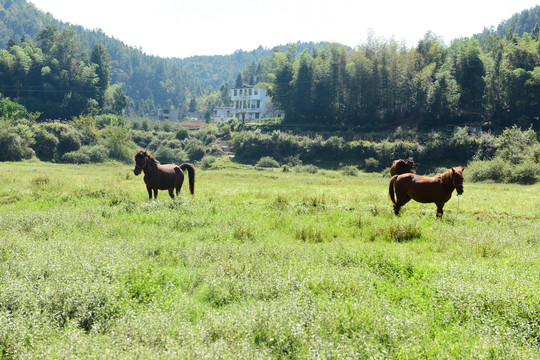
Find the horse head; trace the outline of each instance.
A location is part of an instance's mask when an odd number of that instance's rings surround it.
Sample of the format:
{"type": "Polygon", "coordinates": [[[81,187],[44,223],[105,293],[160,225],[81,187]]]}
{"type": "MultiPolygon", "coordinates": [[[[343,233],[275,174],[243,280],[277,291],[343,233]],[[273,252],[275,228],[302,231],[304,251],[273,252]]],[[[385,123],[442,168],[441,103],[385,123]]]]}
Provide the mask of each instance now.
{"type": "Polygon", "coordinates": [[[135,169],[133,170],[135,175],[138,176],[141,172],[146,166],[147,165],[147,161],[148,153],[145,151],[140,150],[134,155],[135,165],[135,169]]]}
{"type": "Polygon", "coordinates": [[[463,172],[464,168],[459,169],[452,168],[452,182],[454,186],[456,189],[458,195],[464,194],[463,193],[463,172]]]}

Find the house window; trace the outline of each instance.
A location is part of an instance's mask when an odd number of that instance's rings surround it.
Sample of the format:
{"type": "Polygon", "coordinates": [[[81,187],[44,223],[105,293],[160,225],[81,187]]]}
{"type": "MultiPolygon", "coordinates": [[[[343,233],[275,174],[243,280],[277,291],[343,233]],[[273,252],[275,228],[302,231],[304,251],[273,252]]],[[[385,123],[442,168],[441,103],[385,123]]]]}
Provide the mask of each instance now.
{"type": "Polygon", "coordinates": [[[254,91],[254,95],[258,95],[258,91],[256,88],[254,91]]]}
{"type": "Polygon", "coordinates": [[[259,113],[255,113],[255,119],[259,119],[260,114],[259,113]]]}
{"type": "Polygon", "coordinates": [[[235,90],[237,89],[233,90],[233,96],[237,96],[237,90],[235,90]]]}
{"type": "Polygon", "coordinates": [[[260,100],[257,100],[256,108],[260,108],[260,100]]]}
{"type": "Polygon", "coordinates": [[[252,89],[249,89],[249,94],[251,97],[252,93],[252,89]]]}

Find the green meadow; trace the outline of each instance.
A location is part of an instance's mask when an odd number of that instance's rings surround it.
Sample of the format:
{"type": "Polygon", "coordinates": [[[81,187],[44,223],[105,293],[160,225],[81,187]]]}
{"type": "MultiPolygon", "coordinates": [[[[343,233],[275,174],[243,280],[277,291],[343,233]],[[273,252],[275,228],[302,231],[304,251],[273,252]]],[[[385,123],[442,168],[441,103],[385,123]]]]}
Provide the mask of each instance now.
{"type": "Polygon", "coordinates": [[[540,185],[517,185],[468,182],[466,169],[464,194],[447,202],[442,220],[435,217],[435,204],[408,203],[396,218],[388,195],[388,177],[377,173],[360,173],[355,177],[339,171],[319,170],[316,174],[275,169],[259,169],[218,159],[210,170],[197,169],[195,197],[190,196],[186,182],[179,197],[171,201],[166,191],[160,191],[158,200],[149,202],[142,176],[134,177],[131,165],[112,163],[97,165],[64,165],[41,162],[0,163],[0,359],[50,358],[139,359],[272,359],[455,359],[540,359],[540,185]]]}

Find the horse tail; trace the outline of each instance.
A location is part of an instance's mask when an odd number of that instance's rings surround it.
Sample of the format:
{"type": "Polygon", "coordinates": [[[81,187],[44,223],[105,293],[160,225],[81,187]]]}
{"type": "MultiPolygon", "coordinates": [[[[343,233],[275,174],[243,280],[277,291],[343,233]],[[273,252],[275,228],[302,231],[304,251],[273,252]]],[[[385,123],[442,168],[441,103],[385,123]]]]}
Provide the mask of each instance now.
{"type": "Polygon", "coordinates": [[[393,204],[396,204],[394,193],[394,183],[396,180],[398,176],[399,175],[394,175],[391,179],[389,183],[389,195],[391,200],[393,204]]]}
{"type": "Polygon", "coordinates": [[[194,195],[195,185],[195,168],[193,164],[189,163],[183,163],[179,166],[184,172],[187,168],[189,179],[189,184],[190,192],[193,196],[194,195]]]}

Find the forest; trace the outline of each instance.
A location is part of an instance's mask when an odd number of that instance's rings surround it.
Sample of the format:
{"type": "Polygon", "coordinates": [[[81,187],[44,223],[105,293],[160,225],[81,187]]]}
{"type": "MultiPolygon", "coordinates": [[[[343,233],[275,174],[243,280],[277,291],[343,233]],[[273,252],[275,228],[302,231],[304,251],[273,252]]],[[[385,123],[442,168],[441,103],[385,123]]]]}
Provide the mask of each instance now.
{"type": "Polygon", "coordinates": [[[157,108],[177,108],[181,119],[190,111],[209,115],[215,106],[227,105],[228,90],[237,83],[239,73],[244,84],[267,86],[271,88],[273,99],[286,111],[286,124],[354,128],[359,130],[392,129],[397,125],[444,128],[446,124],[489,122],[499,129],[515,124],[538,129],[539,68],[538,29],[535,25],[540,21],[540,5],[515,14],[497,26],[469,38],[455,39],[448,46],[435,34],[429,32],[411,49],[392,39],[380,39],[373,33],[367,42],[352,49],[339,44],[301,43],[277,46],[273,49],[258,48],[252,51],[239,51],[227,56],[197,56],[184,59],[165,59],[144,54],[140,49],[127,46],[118,40],[107,36],[99,29],[90,31],[78,26],[57,21],[49,14],[45,14],[25,0],[0,0],[0,48],[33,40],[33,47],[39,46],[34,37],[47,26],[55,26],[60,34],[69,28],[79,40],[81,54],[71,56],[90,58],[91,51],[99,45],[104,46],[110,57],[110,84],[121,88],[127,96],[127,103],[123,110],[125,116],[146,116],[155,114],[157,108]]]}
{"type": "Polygon", "coordinates": [[[448,125],[490,122],[499,129],[516,124],[523,127],[532,126],[538,130],[540,110],[540,43],[537,39],[540,29],[537,25],[521,37],[511,31],[502,37],[495,33],[476,38],[455,39],[448,47],[434,34],[428,32],[415,49],[409,49],[394,41],[381,41],[374,37],[370,38],[367,43],[349,51],[343,46],[333,44],[310,53],[304,50],[297,59],[294,45],[286,51],[274,54],[270,88],[273,100],[286,114],[285,123],[309,125],[315,124],[372,130],[392,129],[398,126],[411,124],[422,129],[443,128],[448,125]]]}

